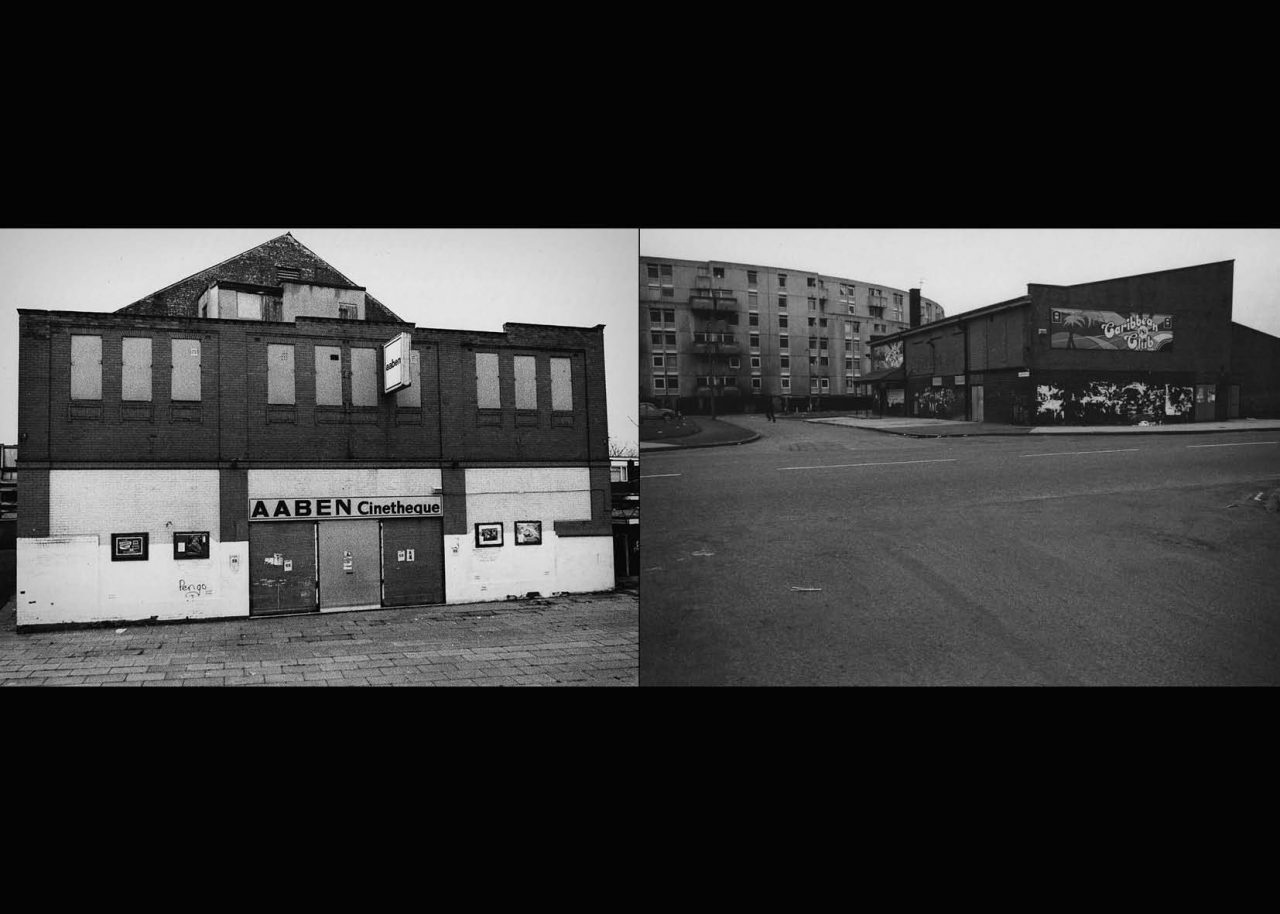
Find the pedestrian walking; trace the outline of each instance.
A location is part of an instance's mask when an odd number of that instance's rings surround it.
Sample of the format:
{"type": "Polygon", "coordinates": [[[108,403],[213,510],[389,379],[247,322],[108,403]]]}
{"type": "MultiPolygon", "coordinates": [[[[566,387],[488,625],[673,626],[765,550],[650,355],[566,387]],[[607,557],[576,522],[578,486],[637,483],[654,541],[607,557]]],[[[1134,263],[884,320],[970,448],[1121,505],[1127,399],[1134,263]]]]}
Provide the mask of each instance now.
{"type": "Polygon", "coordinates": [[[771,395],[765,397],[765,411],[766,419],[771,422],[777,422],[774,413],[773,399],[771,395]]]}

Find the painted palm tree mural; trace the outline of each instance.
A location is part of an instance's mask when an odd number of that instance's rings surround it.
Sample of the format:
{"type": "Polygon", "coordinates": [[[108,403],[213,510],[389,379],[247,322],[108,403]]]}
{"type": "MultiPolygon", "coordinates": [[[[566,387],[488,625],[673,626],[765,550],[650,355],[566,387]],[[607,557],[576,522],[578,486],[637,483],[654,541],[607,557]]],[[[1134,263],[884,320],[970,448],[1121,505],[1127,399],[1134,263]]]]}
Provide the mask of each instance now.
{"type": "Polygon", "coordinates": [[[1097,311],[1073,309],[1052,309],[1051,314],[1051,349],[1087,349],[1121,351],[1171,351],[1173,342],[1173,315],[1152,313],[1097,311]]]}
{"type": "Polygon", "coordinates": [[[1068,328],[1068,337],[1066,349],[1075,349],[1074,336],[1074,328],[1086,325],[1087,320],[1084,314],[1078,311],[1073,311],[1066,314],[1062,323],[1068,328]]]}

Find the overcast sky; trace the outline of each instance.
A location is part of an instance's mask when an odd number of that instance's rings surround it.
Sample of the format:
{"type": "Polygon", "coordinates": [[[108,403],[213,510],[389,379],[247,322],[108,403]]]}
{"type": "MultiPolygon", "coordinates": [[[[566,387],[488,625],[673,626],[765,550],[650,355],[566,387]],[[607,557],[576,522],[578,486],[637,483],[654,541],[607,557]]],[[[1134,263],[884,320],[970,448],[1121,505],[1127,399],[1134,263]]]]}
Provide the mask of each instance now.
{"type": "Polygon", "coordinates": [[[605,323],[609,436],[618,443],[636,445],[637,434],[637,232],[633,229],[383,229],[312,229],[289,227],[272,229],[0,229],[0,367],[0,443],[17,443],[17,308],[110,312],[287,232],[405,320],[424,327],[500,332],[505,321],[589,327],[605,323]]]}
{"type": "Polygon", "coordinates": [[[1234,259],[1233,321],[1280,337],[1280,229],[785,229],[643,229],[640,241],[641,255],[694,260],[720,260],[809,271],[905,289],[921,286],[923,295],[940,303],[948,317],[1024,295],[1028,283],[1068,285],[1234,259]]]}

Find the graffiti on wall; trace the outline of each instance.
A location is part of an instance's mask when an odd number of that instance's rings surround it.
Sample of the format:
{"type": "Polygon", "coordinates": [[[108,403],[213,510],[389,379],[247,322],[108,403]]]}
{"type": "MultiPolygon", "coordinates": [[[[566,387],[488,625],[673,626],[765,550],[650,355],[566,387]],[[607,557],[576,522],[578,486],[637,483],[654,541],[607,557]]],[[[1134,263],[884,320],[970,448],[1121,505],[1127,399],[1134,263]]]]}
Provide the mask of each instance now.
{"type": "Polygon", "coordinates": [[[914,399],[915,415],[919,417],[929,417],[943,419],[949,419],[953,417],[956,406],[956,391],[951,388],[930,388],[917,392],[914,399]]]}
{"type": "Polygon", "coordinates": [[[1185,420],[1194,407],[1194,388],[1174,385],[1151,384],[1136,381],[1122,384],[1095,381],[1075,384],[1051,384],[1037,386],[1037,424],[1096,425],[1119,424],[1123,425],[1160,424],[1185,420]]]}
{"type": "Polygon", "coordinates": [[[1052,309],[1051,314],[1051,348],[1123,351],[1171,351],[1173,342],[1173,315],[1135,312],[1119,312],[1072,309],[1052,309]]]}
{"type": "Polygon", "coordinates": [[[903,354],[902,341],[898,341],[880,346],[873,345],[871,351],[871,363],[872,371],[877,371],[901,367],[903,363],[903,354]]]}

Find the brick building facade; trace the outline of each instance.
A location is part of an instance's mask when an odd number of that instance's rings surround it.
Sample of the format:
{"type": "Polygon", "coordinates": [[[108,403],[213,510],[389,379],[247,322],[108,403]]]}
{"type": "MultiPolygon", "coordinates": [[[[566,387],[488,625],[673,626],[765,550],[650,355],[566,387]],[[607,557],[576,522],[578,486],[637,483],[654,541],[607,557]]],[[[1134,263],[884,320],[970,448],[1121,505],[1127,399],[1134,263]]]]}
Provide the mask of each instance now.
{"type": "Polygon", "coordinates": [[[887,376],[881,384],[903,386],[902,411],[905,415],[1030,425],[1168,424],[1261,415],[1276,407],[1275,377],[1259,367],[1277,353],[1275,338],[1231,322],[1234,262],[1226,261],[1068,286],[1029,283],[1026,295],[878,340],[873,344],[876,367],[887,376]]]}
{"type": "Polygon", "coordinates": [[[507,323],[502,333],[427,329],[407,323],[287,234],[111,313],[20,310],[19,429],[24,494],[18,520],[18,625],[23,626],[220,617],[505,599],[511,596],[612,590],[614,577],[602,326],[583,328],[507,323]],[[385,392],[383,345],[407,333],[406,388],[385,392]]]}

